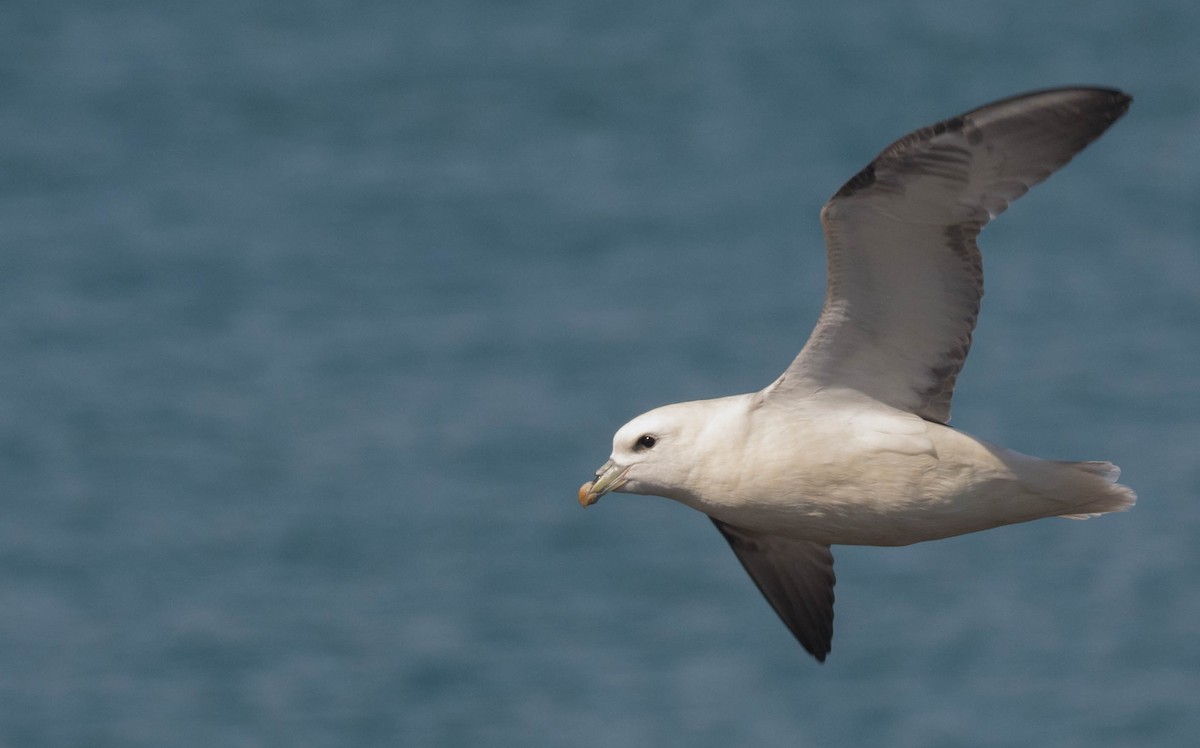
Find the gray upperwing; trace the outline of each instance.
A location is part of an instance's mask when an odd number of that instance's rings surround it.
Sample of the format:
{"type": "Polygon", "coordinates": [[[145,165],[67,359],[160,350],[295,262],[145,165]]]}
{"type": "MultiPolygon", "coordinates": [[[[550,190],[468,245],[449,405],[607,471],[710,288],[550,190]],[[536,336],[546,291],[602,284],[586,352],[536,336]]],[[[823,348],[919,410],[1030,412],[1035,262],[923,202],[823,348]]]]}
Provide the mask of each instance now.
{"type": "Polygon", "coordinates": [[[808,397],[824,390],[848,390],[938,423],[949,423],[954,384],[969,351],[983,291],[982,259],[975,239],[983,227],[1029,189],[1066,164],[1125,113],[1132,99],[1118,90],[1099,88],[1067,88],[1041,91],[1001,100],[914,132],[893,143],[835,194],[822,210],[828,272],[825,304],[811,337],[785,373],[767,391],[769,398],[808,397]]]}
{"type": "Polygon", "coordinates": [[[802,646],[819,661],[823,662],[831,649],[835,579],[832,554],[828,545],[753,532],[730,525],[714,518],[710,518],[728,542],[745,570],[770,604],[802,646]]]}

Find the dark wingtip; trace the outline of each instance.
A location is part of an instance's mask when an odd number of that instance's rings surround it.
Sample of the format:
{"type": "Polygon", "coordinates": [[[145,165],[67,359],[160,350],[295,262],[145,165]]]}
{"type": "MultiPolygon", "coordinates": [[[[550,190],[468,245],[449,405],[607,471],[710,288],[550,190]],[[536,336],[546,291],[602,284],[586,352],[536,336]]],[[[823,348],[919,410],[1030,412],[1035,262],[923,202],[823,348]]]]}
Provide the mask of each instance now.
{"type": "Polygon", "coordinates": [[[1085,144],[1092,142],[1126,114],[1134,98],[1129,94],[1116,88],[1098,87],[1081,87],[1075,90],[1088,94],[1089,98],[1080,105],[1081,116],[1089,118],[1094,129],[1086,135],[1085,144]]]}
{"type": "MultiPolygon", "coordinates": [[[[882,156],[913,139],[921,139],[938,136],[947,132],[957,132],[966,128],[968,119],[986,110],[993,110],[1002,105],[1046,95],[1082,95],[1086,97],[1084,106],[1094,115],[1098,115],[1103,125],[1099,131],[1088,138],[1088,142],[1099,135],[1127,112],[1133,100],[1133,96],[1119,89],[1111,87],[1083,85],[1048,88],[1030,91],[996,100],[968,112],[933,124],[915,131],[888,146],[879,156],[882,156]]],[[[848,180],[832,197],[846,198],[877,183],[876,168],[878,157],[848,180]]],[[[968,129],[967,136],[971,143],[978,143],[982,134],[973,129],[968,129]]]]}
{"type": "Polygon", "coordinates": [[[1133,96],[1123,91],[1115,89],[1110,89],[1111,94],[1114,107],[1114,119],[1118,118],[1127,112],[1133,101],[1133,96]]]}
{"type": "Polygon", "coordinates": [[[831,617],[829,628],[814,637],[801,637],[800,632],[792,627],[791,623],[785,619],[788,628],[807,653],[823,665],[831,651],[833,634],[831,617]]]}
{"type": "Polygon", "coordinates": [[[1133,100],[1133,96],[1117,88],[1105,87],[1078,87],[1082,90],[1090,92],[1099,96],[1106,110],[1114,121],[1124,115],[1128,110],[1133,100]]]}

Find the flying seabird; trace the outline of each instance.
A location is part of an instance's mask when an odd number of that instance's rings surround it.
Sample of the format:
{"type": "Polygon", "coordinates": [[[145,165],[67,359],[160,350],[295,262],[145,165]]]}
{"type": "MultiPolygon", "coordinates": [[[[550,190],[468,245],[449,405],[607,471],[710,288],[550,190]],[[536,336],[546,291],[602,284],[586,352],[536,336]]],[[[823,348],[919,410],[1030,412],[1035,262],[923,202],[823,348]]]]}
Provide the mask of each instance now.
{"type": "Polygon", "coordinates": [[[823,309],[808,343],[782,375],[760,392],[662,406],[637,417],[616,431],[610,458],[578,492],[583,507],[614,491],[672,498],[709,516],[772,607],[807,651],[823,662],[831,648],[834,595],[832,544],[899,546],[1053,516],[1078,518],[1127,509],[1137,501],[1133,491],[1117,482],[1120,470],[1112,463],[1045,461],[985,442],[948,426],[953,387],[969,350],[983,292],[981,257],[975,240],[983,227],[1026,191],[1064,165],[1126,113],[1132,97],[1112,88],[1073,87],[1039,91],[1007,98],[910,133],[889,146],[834,194],[821,211],[827,254],[827,289],[823,309]]]}

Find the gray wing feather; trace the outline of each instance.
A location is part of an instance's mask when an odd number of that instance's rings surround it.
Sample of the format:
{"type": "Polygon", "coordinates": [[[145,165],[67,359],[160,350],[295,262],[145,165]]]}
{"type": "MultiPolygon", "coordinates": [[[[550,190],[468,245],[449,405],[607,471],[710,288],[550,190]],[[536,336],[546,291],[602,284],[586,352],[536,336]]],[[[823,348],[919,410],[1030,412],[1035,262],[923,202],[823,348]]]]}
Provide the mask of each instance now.
{"type": "Polygon", "coordinates": [[[809,394],[831,388],[850,390],[933,421],[948,423],[953,386],[968,353],[983,291],[982,265],[976,239],[983,226],[1029,189],[1069,161],[1126,112],[1132,98],[1120,91],[1098,88],[1069,88],[1035,92],[999,101],[914,132],[893,143],[835,194],[821,212],[827,247],[828,279],[825,305],[810,340],[783,376],[765,391],[765,395],[809,394]]]}
{"type": "Polygon", "coordinates": [[[717,528],[728,542],[745,570],[770,604],[802,646],[819,661],[823,662],[830,651],[833,631],[834,584],[833,558],[828,545],[751,532],[711,518],[717,528]]]}

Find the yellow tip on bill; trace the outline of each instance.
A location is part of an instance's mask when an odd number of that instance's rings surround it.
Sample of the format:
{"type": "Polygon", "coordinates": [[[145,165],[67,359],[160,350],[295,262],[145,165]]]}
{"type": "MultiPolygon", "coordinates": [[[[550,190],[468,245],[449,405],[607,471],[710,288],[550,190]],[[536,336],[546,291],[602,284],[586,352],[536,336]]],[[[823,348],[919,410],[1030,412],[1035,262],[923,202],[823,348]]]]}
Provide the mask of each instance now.
{"type": "Polygon", "coordinates": [[[593,481],[587,481],[579,488],[578,497],[580,505],[585,508],[595,502],[599,498],[591,492],[593,485],[593,481]]]}

